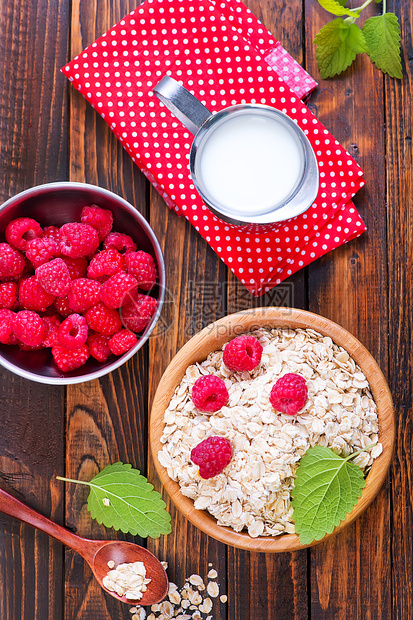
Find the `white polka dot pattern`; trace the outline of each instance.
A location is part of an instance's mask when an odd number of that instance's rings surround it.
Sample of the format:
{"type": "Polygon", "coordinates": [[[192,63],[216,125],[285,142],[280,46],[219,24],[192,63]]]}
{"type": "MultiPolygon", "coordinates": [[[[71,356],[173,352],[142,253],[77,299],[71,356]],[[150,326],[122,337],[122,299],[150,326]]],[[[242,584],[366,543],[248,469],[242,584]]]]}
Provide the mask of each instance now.
{"type": "Polygon", "coordinates": [[[350,156],[311,113],[294,91],[298,83],[300,96],[309,92],[316,83],[283,50],[271,35],[239,0],[147,0],[61,70],[106,121],[132,158],[160,193],[171,208],[188,219],[219,256],[254,295],[260,295],[318,257],[361,234],[365,227],[350,199],[364,184],[362,171],[350,156]],[[320,170],[320,190],[316,200],[307,212],[286,222],[266,226],[258,233],[224,223],[212,214],[202,201],[191,180],[188,163],[192,136],[159,101],[153,92],[153,88],[165,73],[182,83],[212,111],[238,103],[259,103],[273,106],[287,113],[305,132],[314,148],[320,170]]]}

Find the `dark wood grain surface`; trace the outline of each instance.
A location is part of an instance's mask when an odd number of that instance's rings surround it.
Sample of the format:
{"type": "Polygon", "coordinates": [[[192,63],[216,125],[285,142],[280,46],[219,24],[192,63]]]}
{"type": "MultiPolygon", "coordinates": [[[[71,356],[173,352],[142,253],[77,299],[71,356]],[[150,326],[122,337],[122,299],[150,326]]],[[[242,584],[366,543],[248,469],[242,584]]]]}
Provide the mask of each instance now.
{"type": "MultiPolygon", "coordinates": [[[[308,103],[311,109],[365,170],[366,186],[356,197],[356,205],[369,229],[363,236],[319,260],[261,298],[254,299],[221,262],[186,220],[171,212],[136,167],[100,117],[70,85],[58,69],[137,5],[133,0],[0,0],[0,201],[36,184],[66,179],[96,184],[114,191],[136,206],[151,224],[164,252],[168,290],[162,318],[148,343],[135,357],[108,377],[64,389],[29,382],[0,369],[0,472],[6,473],[0,485],[46,515],[83,535],[98,538],[118,536],[92,520],[85,507],[85,489],[56,481],[56,474],[88,479],[107,464],[119,460],[134,464],[162,492],[148,449],[148,410],[162,373],[177,350],[200,328],[229,312],[260,305],[288,304],[317,312],[341,324],[361,340],[374,355],[388,379],[396,405],[397,445],[390,476],[371,507],[341,534],[309,550],[278,555],[256,554],[227,547],[199,532],[180,515],[165,497],[172,516],[172,534],[144,542],[160,559],[169,562],[169,578],[180,585],[191,573],[207,574],[211,562],[217,570],[221,591],[228,594],[228,604],[215,605],[214,620],[348,620],[413,618],[412,407],[413,258],[412,65],[411,31],[413,10],[410,0],[387,0],[387,7],[398,14],[402,31],[404,78],[402,83],[382,76],[364,56],[340,77],[325,82],[319,79],[312,39],[329,17],[316,0],[250,0],[246,3],[299,62],[320,82],[308,103]]],[[[128,607],[103,593],[80,557],[40,533],[0,514],[0,620],[117,620],[130,618],[128,607]]]]}

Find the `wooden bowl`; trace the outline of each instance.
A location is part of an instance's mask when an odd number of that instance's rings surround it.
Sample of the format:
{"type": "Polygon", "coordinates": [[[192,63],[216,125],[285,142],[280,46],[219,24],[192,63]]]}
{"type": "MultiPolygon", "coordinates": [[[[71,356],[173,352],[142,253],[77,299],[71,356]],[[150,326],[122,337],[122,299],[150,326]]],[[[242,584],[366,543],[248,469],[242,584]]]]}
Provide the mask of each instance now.
{"type": "Polygon", "coordinates": [[[227,316],[209,325],[187,342],[169,364],[159,384],[153,403],[150,422],[150,443],[157,471],[166,490],[175,505],[191,523],[210,536],[222,542],[239,548],[260,552],[274,552],[295,551],[322,541],[316,541],[310,545],[302,545],[297,534],[285,534],[274,537],[262,536],[254,539],[244,532],[238,533],[228,527],[219,526],[214,517],[206,511],[195,510],[193,501],[181,493],[179,485],[168,476],[167,471],[158,461],[157,455],[162,446],[160,439],[164,426],[164,413],[176,388],[189,365],[205,360],[209,353],[219,349],[228,341],[240,334],[264,327],[311,328],[325,336],[329,336],[336,344],[344,348],[360,367],[369,382],[371,391],[378,408],[379,428],[379,440],[383,446],[383,452],[374,462],[366,478],[366,483],[362,495],[353,509],[334,531],[322,539],[324,541],[330,536],[337,533],[354,520],[367,508],[378,492],[387,474],[392,456],[395,432],[393,405],[391,395],[385,379],[375,360],[361,343],[347,331],[330,320],[310,312],[294,309],[270,307],[249,310],[227,316]]]}

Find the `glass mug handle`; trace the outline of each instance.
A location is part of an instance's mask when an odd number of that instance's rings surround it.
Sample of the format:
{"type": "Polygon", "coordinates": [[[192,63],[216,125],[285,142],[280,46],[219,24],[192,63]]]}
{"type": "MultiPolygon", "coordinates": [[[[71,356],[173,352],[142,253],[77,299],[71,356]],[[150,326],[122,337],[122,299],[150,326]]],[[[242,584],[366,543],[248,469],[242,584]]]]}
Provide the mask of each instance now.
{"type": "Polygon", "coordinates": [[[211,112],[197,99],[186,89],[175,80],[168,76],[164,76],[153,89],[153,91],[159,99],[194,136],[197,133],[203,123],[211,116],[211,112]]]}

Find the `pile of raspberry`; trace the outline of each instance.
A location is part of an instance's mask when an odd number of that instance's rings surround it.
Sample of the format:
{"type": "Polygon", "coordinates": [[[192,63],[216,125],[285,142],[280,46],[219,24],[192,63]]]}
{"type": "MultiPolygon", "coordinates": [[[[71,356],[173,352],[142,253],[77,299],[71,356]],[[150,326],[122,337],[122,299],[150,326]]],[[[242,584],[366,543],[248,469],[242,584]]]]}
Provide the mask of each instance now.
{"type": "Polygon", "coordinates": [[[157,300],[147,294],[157,282],[157,272],[153,256],[139,249],[129,235],[112,231],[113,216],[111,211],[92,205],[83,207],[80,222],[65,223],[62,227],[48,226],[43,228],[36,220],[26,217],[17,218],[9,223],[5,232],[6,242],[0,244],[0,344],[19,346],[24,351],[34,351],[49,348],[59,371],[68,372],[83,366],[90,356],[103,363],[112,355],[121,356],[136,344],[137,336],[149,323],[156,309],[157,300]]]}

